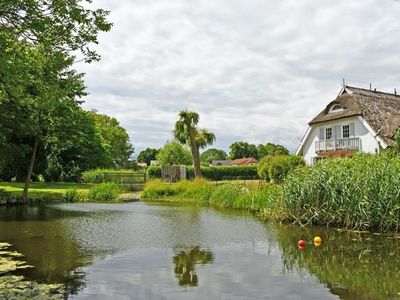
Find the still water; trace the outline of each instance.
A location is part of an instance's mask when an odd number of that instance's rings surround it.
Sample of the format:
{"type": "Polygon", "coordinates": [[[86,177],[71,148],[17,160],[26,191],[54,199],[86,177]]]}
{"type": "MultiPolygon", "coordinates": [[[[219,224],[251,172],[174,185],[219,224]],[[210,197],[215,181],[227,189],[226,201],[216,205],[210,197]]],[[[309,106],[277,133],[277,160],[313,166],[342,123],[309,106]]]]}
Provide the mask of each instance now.
{"type": "Polygon", "coordinates": [[[182,205],[145,204],[141,202],[125,204],[71,204],[23,208],[0,208],[0,241],[13,243],[13,249],[24,254],[27,262],[36,268],[19,272],[31,280],[48,283],[62,283],[66,285],[69,299],[331,299],[400,299],[400,239],[393,236],[343,232],[318,227],[304,228],[262,222],[248,213],[182,205]],[[315,235],[322,236],[322,246],[316,247],[311,242],[315,235]],[[309,242],[303,250],[297,249],[297,241],[302,238],[309,242]]]}

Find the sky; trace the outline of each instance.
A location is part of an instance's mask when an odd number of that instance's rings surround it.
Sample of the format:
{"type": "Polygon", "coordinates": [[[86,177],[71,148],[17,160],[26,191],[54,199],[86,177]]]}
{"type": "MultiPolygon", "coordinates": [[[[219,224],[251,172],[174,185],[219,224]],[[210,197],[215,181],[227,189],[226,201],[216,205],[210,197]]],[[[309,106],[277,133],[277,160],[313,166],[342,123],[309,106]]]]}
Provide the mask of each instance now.
{"type": "Polygon", "coordinates": [[[111,11],[109,20],[114,23],[112,30],[99,36],[99,44],[94,47],[102,57],[101,61],[89,64],[78,64],[77,69],[84,73],[89,94],[85,99],[84,107],[115,117],[128,132],[136,154],[147,147],[158,148],[173,138],[172,131],[179,111],[183,109],[193,110],[200,114],[200,126],[215,133],[216,141],[213,146],[229,152],[229,145],[236,141],[245,141],[256,144],[272,142],[286,146],[291,152],[295,151],[307,128],[307,123],[339,94],[343,77],[349,85],[368,88],[370,83],[378,90],[393,92],[394,87],[400,90],[400,1],[390,0],[282,0],[278,1],[262,0],[94,0],[92,7],[103,8],[111,11]]]}

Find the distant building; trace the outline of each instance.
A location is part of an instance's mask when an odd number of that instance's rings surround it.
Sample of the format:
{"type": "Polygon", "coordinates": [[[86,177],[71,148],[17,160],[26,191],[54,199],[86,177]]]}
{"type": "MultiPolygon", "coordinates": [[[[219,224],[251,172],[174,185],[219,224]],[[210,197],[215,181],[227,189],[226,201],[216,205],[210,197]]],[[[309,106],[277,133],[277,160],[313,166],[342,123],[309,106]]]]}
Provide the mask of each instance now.
{"type": "Polygon", "coordinates": [[[237,166],[238,165],[253,165],[258,164],[258,160],[254,158],[250,157],[251,158],[246,158],[236,159],[231,161],[231,165],[237,166]]]}
{"type": "Polygon", "coordinates": [[[351,157],[355,152],[372,153],[378,153],[380,149],[384,149],[393,144],[395,135],[400,126],[400,98],[397,94],[393,94],[348,86],[345,85],[341,90],[337,98],[329,103],[314,119],[309,122],[309,126],[295,154],[303,156],[306,163],[310,165],[314,164],[318,160],[330,157],[351,157]]]}
{"type": "Polygon", "coordinates": [[[138,168],[141,169],[142,169],[142,170],[147,168],[147,163],[137,163],[138,168]]]}
{"type": "Polygon", "coordinates": [[[222,166],[231,165],[231,162],[233,161],[229,160],[215,160],[213,161],[212,161],[211,165],[214,166],[222,166]]]}
{"type": "Polygon", "coordinates": [[[150,162],[150,166],[157,165],[158,165],[158,161],[156,160],[151,160],[150,162]]]}

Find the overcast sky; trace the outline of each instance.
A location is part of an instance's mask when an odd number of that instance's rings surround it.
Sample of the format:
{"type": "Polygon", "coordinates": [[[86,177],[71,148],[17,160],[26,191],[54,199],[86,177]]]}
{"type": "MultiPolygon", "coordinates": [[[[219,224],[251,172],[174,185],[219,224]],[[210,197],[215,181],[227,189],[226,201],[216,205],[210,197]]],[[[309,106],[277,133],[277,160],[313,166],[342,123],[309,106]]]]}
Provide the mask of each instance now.
{"type": "Polygon", "coordinates": [[[270,142],[282,144],[294,152],[307,127],[307,122],[335,98],[340,89],[343,77],[352,85],[369,88],[369,82],[379,90],[393,92],[393,88],[400,89],[400,2],[392,0],[279,0],[94,0],[94,6],[111,10],[110,20],[115,24],[110,32],[101,34],[98,48],[102,61],[88,65],[78,65],[78,69],[86,73],[86,82],[90,94],[86,99],[85,107],[116,117],[127,130],[136,149],[136,155],[146,147],[159,147],[172,137],[172,132],[179,110],[186,108],[200,113],[200,126],[215,132],[217,140],[214,146],[226,150],[233,141],[246,141],[257,144],[270,142]]]}

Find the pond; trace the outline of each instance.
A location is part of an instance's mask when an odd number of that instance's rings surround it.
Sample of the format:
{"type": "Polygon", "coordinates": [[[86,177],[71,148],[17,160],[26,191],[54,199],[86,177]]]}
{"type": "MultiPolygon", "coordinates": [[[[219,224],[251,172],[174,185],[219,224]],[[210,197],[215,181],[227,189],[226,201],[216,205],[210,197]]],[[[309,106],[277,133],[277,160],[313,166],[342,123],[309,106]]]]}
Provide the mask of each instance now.
{"type": "Polygon", "coordinates": [[[35,267],[16,271],[17,275],[24,275],[26,279],[44,283],[62,283],[66,290],[65,296],[71,299],[281,299],[400,299],[400,239],[395,236],[344,232],[318,227],[301,228],[296,226],[261,222],[250,213],[182,205],[151,204],[138,202],[125,204],[71,204],[21,208],[0,208],[0,241],[12,244],[12,250],[22,253],[28,264],[35,267]],[[322,244],[318,247],[311,244],[315,235],[321,236],[322,244]],[[296,242],[300,239],[305,239],[307,243],[304,249],[299,249],[296,242]]]}

